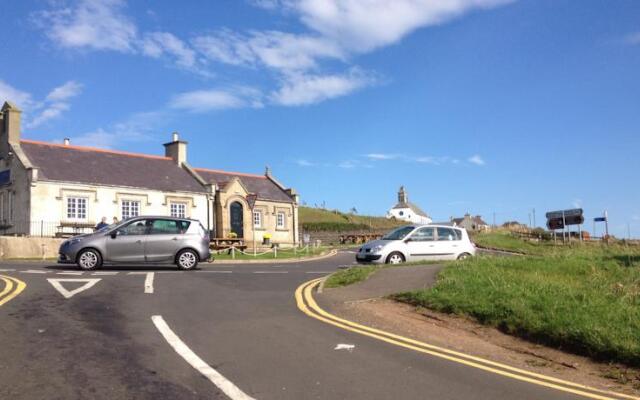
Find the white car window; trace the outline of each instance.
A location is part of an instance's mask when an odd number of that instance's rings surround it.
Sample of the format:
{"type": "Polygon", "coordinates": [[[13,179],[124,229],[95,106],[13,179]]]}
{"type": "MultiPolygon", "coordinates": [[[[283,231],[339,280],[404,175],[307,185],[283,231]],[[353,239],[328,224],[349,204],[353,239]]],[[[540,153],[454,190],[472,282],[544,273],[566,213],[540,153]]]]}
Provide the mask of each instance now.
{"type": "Polygon", "coordinates": [[[411,240],[414,241],[431,241],[435,240],[434,229],[435,228],[429,227],[425,227],[417,230],[411,235],[411,240]]]}
{"type": "Polygon", "coordinates": [[[441,241],[450,241],[459,240],[458,236],[454,230],[454,229],[450,228],[438,227],[437,230],[438,240],[441,241]]]}

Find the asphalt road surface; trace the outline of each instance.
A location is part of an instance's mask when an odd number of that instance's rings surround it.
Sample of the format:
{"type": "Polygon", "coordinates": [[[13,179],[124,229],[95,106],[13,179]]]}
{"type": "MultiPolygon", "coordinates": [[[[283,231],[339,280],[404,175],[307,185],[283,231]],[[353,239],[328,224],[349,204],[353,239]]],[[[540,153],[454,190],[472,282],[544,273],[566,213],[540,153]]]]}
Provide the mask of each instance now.
{"type": "Polygon", "coordinates": [[[294,292],[299,285],[352,263],[355,254],[343,252],[329,259],[297,264],[241,265],[206,264],[198,271],[182,272],[166,268],[106,268],[94,273],[75,271],[68,266],[40,263],[4,263],[0,265],[0,276],[15,278],[26,283],[24,291],[0,306],[0,399],[263,399],[557,399],[580,398],[571,394],[498,375],[389,344],[321,322],[302,313],[296,306],[294,292]]]}

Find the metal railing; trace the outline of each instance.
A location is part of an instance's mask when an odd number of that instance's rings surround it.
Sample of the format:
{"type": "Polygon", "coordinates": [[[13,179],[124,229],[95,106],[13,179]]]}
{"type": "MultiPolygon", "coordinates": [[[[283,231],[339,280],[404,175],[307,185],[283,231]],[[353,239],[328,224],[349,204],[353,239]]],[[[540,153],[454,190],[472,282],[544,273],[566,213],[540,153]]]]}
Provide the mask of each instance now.
{"type": "Polygon", "coordinates": [[[18,221],[4,221],[0,222],[0,235],[7,236],[53,237],[69,237],[86,233],[90,233],[94,231],[94,223],[81,223],[62,221],[48,221],[44,220],[28,221],[18,221]]]}

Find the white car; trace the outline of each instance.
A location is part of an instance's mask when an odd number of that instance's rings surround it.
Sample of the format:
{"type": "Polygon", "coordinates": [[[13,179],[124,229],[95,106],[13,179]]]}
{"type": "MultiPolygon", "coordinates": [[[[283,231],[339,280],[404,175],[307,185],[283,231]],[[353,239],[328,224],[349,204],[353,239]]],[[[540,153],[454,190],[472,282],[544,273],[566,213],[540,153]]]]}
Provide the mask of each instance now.
{"type": "Polygon", "coordinates": [[[463,259],[476,254],[475,245],[471,242],[465,229],[439,225],[412,225],[401,227],[385,235],[379,240],[368,242],[359,249],[355,261],[366,263],[387,263],[396,264],[413,261],[450,260],[463,259]]]}

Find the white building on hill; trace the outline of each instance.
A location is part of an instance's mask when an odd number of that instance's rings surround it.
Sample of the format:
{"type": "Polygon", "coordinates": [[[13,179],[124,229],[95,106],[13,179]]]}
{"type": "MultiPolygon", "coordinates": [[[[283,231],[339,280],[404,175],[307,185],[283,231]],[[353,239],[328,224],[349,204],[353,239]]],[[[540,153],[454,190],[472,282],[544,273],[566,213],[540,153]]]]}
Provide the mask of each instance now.
{"type": "Polygon", "coordinates": [[[391,209],[387,212],[387,218],[393,218],[416,224],[428,224],[432,223],[432,219],[416,205],[408,201],[408,196],[403,185],[401,186],[398,193],[398,203],[391,209]]]}

